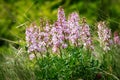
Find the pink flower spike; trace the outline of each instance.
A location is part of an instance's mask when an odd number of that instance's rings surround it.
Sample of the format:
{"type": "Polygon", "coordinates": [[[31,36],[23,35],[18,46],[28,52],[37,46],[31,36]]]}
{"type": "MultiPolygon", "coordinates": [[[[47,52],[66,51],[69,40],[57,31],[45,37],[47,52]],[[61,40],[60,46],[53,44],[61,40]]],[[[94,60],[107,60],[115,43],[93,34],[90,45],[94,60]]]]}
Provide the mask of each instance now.
{"type": "Polygon", "coordinates": [[[114,44],[120,45],[120,39],[119,34],[116,30],[114,33],[114,44]]]}
{"type": "MultiPolygon", "coordinates": [[[[69,30],[70,34],[69,32],[69,38],[68,38],[73,45],[75,45],[75,43],[77,43],[80,38],[81,32],[81,26],[79,24],[80,19],[78,13],[76,12],[74,12],[70,14],[68,18],[68,22],[69,30]]],[[[78,44],[79,44],[79,43],[78,42],[78,44]]]]}
{"type": "Polygon", "coordinates": [[[66,20],[65,17],[64,9],[60,6],[58,9],[58,22],[64,22],[66,20]]]}
{"type": "Polygon", "coordinates": [[[92,42],[90,31],[89,25],[86,23],[86,19],[84,17],[83,19],[82,31],[82,35],[81,33],[82,37],[81,35],[82,40],[84,47],[92,50],[94,49],[94,45],[93,47],[92,42]]]}
{"type": "Polygon", "coordinates": [[[113,42],[111,38],[111,30],[106,26],[105,22],[99,22],[98,27],[98,34],[99,38],[100,46],[103,47],[104,50],[106,51],[110,50],[110,46],[114,43],[113,42]]]}

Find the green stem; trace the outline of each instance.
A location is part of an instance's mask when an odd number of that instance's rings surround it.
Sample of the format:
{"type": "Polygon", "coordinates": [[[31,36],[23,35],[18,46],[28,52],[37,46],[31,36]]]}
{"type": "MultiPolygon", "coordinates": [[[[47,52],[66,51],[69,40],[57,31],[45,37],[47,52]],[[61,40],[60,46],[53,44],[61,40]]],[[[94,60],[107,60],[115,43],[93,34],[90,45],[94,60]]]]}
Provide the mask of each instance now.
{"type": "Polygon", "coordinates": [[[62,59],[62,52],[60,47],[60,56],[62,59]]]}
{"type": "Polygon", "coordinates": [[[32,53],[36,56],[35,57],[37,61],[37,57],[36,52],[34,52],[32,53]]]}

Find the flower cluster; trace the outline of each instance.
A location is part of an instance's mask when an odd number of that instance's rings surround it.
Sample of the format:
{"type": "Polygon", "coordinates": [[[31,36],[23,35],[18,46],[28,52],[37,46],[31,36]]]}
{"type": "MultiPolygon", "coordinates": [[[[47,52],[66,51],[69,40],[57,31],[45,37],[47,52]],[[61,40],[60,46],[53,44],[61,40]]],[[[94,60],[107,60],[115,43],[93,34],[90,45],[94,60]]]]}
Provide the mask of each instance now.
{"type": "MultiPolygon", "coordinates": [[[[26,29],[26,39],[28,50],[28,52],[46,52],[49,50],[47,49],[52,49],[53,52],[56,53],[60,52],[61,47],[63,49],[68,47],[68,45],[77,46],[81,46],[83,45],[85,49],[89,49],[93,51],[94,51],[94,48],[92,38],[90,32],[90,28],[88,24],[87,25],[86,20],[84,17],[81,25],[80,23],[80,18],[77,12],[72,12],[68,17],[68,21],[65,16],[64,9],[61,7],[59,7],[58,10],[57,22],[56,20],[52,25],[47,21],[46,20],[46,25],[42,25],[42,22],[40,27],[39,27],[35,24],[29,25],[31,26],[26,29]]],[[[113,43],[111,37],[111,30],[108,28],[106,26],[104,22],[100,22],[98,25],[98,33],[100,45],[105,51],[110,50],[110,45],[113,43]]],[[[114,35],[114,43],[116,44],[120,44],[120,39],[117,32],[115,32],[114,35]]],[[[35,55],[31,54],[30,56],[31,60],[35,55]]]]}
{"type": "Polygon", "coordinates": [[[111,38],[111,31],[107,26],[106,28],[105,22],[100,22],[98,25],[98,34],[99,38],[100,46],[103,47],[103,48],[105,51],[110,50],[110,47],[113,42],[111,38]]]}
{"type": "Polygon", "coordinates": [[[52,28],[51,31],[52,38],[53,48],[52,47],[53,52],[57,52],[58,50],[58,48],[59,50],[62,45],[62,48],[66,48],[67,46],[66,41],[68,38],[68,36],[67,36],[70,32],[69,33],[69,29],[67,25],[67,21],[66,20],[64,11],[62,7],[59,7],[58,10],[58,18],[56,22],[54,23],[52,28]]]}
{"type": "Polygon", "coordinates": [[[82,38],[81,37],[84,47],[88,49],[94,50],[94,46],[93,46],[91,37],[89,25],[87,24],[85,19],[83,19],[83,20],[82,24],[83,22],[82,27],[82,32],[81,36],[82,38]]]}
{"type": "Polygon", "coordinates": [[[50,27],[48,26],[50,26],[47,22],[43,32],[39,30],[41,29],[35,25],[37,24],[32,23],[34,24],[29,25],[31,26],[27,28],[26,31],[26,38],[28,50],[28,52],[43,52],[47,50],[45,49],[51,45],[50,38],[50,31],[49,33],[50,27]]]}
{"type": "Polygon", "coordinates": [[[79,16],[77,12],[74,12],[69,15],[68,20],[66,20],[65,13],[64,14],[64,9],[61,7],[59,7],[58,10],[58,18],[56,22],[51,25],[47,22],[45,27],[44,27],[42,31],[41,31],[39,27],[38,27],[34,24],[33,26],[33,24],[29,27],[26,29],[26,39],[28,47],[28,51],[31,52],[36,52],[34,51],[41,52],[45,52],[47,48],[52,47],[52,51],[54,52],[58,52],[60,48],[67,48],[67,47],[69,43],[74,45],[75,46],[82,45],[81,41],[82,41],[84,46],[87,48],[92,48],[92,41],[90,36],[89,27],[85,22],[82,26],[79,24],[80,20],[79,16]]]}
{"type": "Polygon", "coordinates": [[[40,51],[40,49],[39,45],[40,47],[38,39],[39,35],[39,28],[35,25],[37,24],[32,23],[33,24],[29,25],[31,26],[26,29],[26,38],[28,50],[28,52],[36,51],[40,51]]]}
{"type": "Polygon", "coordinates": [[[68,21],[69,31],[71,31],[69,35],[69,39],[71,43],[77,46],[78,45],[81,45],[79,44],[78,44],[79,38],[80,40],[81,32],[81,27],[79,23],[80,19],[78,14],[76,13],[78,12],[74,12],[70,14],[68,18],[68,21]]]}
{"type": "Polygon", "coordinates": [[[120,45],[120,39],[119,34],[116,30],[114,33],[114,44],[119,45],[120,45]]]}

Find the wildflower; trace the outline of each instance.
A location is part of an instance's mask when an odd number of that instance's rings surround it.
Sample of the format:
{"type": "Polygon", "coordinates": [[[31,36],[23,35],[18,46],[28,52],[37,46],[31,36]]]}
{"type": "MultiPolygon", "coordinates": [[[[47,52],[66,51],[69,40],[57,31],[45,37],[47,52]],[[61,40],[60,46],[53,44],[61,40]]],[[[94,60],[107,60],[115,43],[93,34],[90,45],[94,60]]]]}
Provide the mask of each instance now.
{"type": "Polygon", "coordinates": [[[48,21],[46,21],[46,25],[44,29],[44,31],[49,33],[50,31],[50,25],[48,21]]]}
{"type": "Polygon", "coordinates": [[[120,39],[119,35],[117,31],[115,31],[114,34],[114,44],[119,45],[120,45],[120,39]]]}
{"type": "Polygon", "coordinates": [[[39,34],[39,30],[37,26],[35,25],[37,24],[32,23],[34,24],[29,25],[31,26],[27,28],[26,31],[26,40],[28,48],[28,52],[39,51],[38,43],[37,39],[39,35],[37,34],[39,34]]]}
{"type": "Polygon", "coordinates": [[[71,32],[69,35],[69,39],[72,43],[73,44],[79,45],[78,44],[78,39],[80,38],[81,32],[80,34],[81,26],[79,24],[80,19],[78,14],[76,13],[78,12],[74,12],[70,14],[68,18],[68,23],[69,29],[71,32]]]}
{"type": "Polygon", "coordinates": [[[103,48],[105,51],[110,50],[110,47],[112,43],[111,34],[111,30],[110,29],[106,27],[105,22],[100,22],[98,25],[98,34],[100,42],[99,40],[100,44],[100,46],[103,47],[103,48]]]}
{"type": "Polygon", "coordinates": [[[45,29],[45,31],[41,32],[40,30],[36,25],[36,24],[29,25],[31,26],[27,28],[26,31],[26,39],[28,50],[28,52],[45,52],[46,50],[46,46],[47,48],[50,44],[50,39],[49,38],[50,34],[48,33],[49,31],[49,27],[48,29],[49,25],[47,22],[45,29]]]}
{"type": "Polygon", "coordinates": [[[83,19],[82,30],[81,36],[84,47],[89,49],[94,50],[94,48],[92,44],[92,41],[90,31],[89,25],[87,24],[85,19],[83,19]]]}
{"type": "Polygon", "coordinates": [[[47,20],[46,25],[44,29],[44,39],[43,40],[46,44],[47,49],[49,46],[51,46],[51,34],[50,30],[51,32],[50,26],[51,26],[48,22],[47,20]]]}
{"type": "Polygon", "coordinates": [[[65,16],[64,9],[61,7],[59,7],[58,10],[58,18],[56,23],[55,24],[55,25],[59,32],[58,33],[58,34],[66,36],[64,38],[66,39],[67,34],[69,34],[70,33],[67,22],[65,16]]]}
{"type": "Polygon", "coordinates": [[[59,7],[58,10],[58,17],[57,21],[53,24],[53,26],[51,30],[52,39],[53,49],[52,48],[53,52],[55,52],[61,47],[64,42],[65,44],[66,38],[67,40],[67,35],[69,32],[66,19],[65,16],[64,9],[61,7],[59,7]]]}
{"type": "Polygon", "coordinates": [[[61,23],[64,23],[66,20],[64,10],[61,6],[58,8],[58,15],[57,16],[58,20],[57,21],[61,23]]]}

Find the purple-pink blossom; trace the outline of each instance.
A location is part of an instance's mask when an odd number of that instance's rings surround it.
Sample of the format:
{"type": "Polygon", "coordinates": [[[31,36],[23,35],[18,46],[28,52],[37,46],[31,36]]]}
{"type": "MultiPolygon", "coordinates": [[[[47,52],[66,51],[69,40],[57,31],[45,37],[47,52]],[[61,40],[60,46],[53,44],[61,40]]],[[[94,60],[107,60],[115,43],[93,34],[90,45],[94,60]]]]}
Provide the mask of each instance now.
{"type": "MultiPolygon", "coordinates": [[[[93,42],[92,37],[90,31],[90,26],[86,23],[86,19],[84,17],[81,25],[80,22],[80,18],[78,13],[76,12],[72,12],[68,17],[68,19],[66,19],[64,9],[61,7],[58,8],[57,20],[51,24],[47,21],[46,22],[45,21],[46,25],[40,24],[42,25],[38,27],[36,24],[32,24],[28,27],[26,29],[26,41],[28,49],[28,52],[44,52],[44,53],[50,49],[55,53],[60,52],[60,49],[64,49],[68,47],[68,45],[73,46],[77,46],[82,45],[85,47],[83,48],[94,50],[93,42]]],[[[110,50],[110,47],[113,43],[113,41],[111,37],[111,30],[106,26],[105,22],[100,22],[97,27],[98,27],[98,31],[97,31],[99,39],[98,39],[100,43],[100,47],[102,47],[104,51],[110,50]]],[[[114,35],[114,44],[119,44],[120,46],[120,38],[118,34],[118,33],[115,32],[114,35]]]]}
{"type": "Polygon", "coordinates": [[[105,22],[100,22],[98,25],[98,34],[99,38],[100,46],[103,47],[103,48],[105,51],[110,50],[110,47],[112,44],[113,43],[111,37],[111,31],[105,24],[105,22]]]}
{"type": "Polygon", "coordinates": [[[120,37],[118,32],[116,30],[114,33],[114,44],[119,45],[120,45],[120,37]]]}
{"type": "Polygon", "coordinates": [[[83,19],[82,29],[81,36],[81,37],[84,47],[89,49],[94,50],[94,46],[93,46],[91,37],[89,25],[87,24],[85,19],[83,19]]]}
{"type": "Polygon", "coordinates": [[[58,17],[57,21],[53,24],[53,26],[51,30],[52,39],[50,40],[52,40],[53,48],[52,50],[54,51],[52,52],[56,52],[62,45],[62,44],[66,43],[65,42],[68,38],[69,30],[65,16],[64,9],[61,7],[59,7],[58,10],[58,17]]]}
{"type": "Polygon", "coordinates": [[[80,19],[78,13],[76,12],[74,12],[70,14],[68,18],[68,24],[70,33],[69,34],[69,39],[72,44],[77,45],[78,45],[78,41],[79,41],[81,34],[81,27],[79,23],[80,19]]]}
{"type": "Polygon", "coordinates": [[[26,43],[27,41],[28,52],[39,51],[39,49],[38,40],[37,40],[39,36],[39,28],[35,25],[37,24],[32,23],[34,24],[29,25],[31,26],[27,28],[26,31],[26,43]]]}

